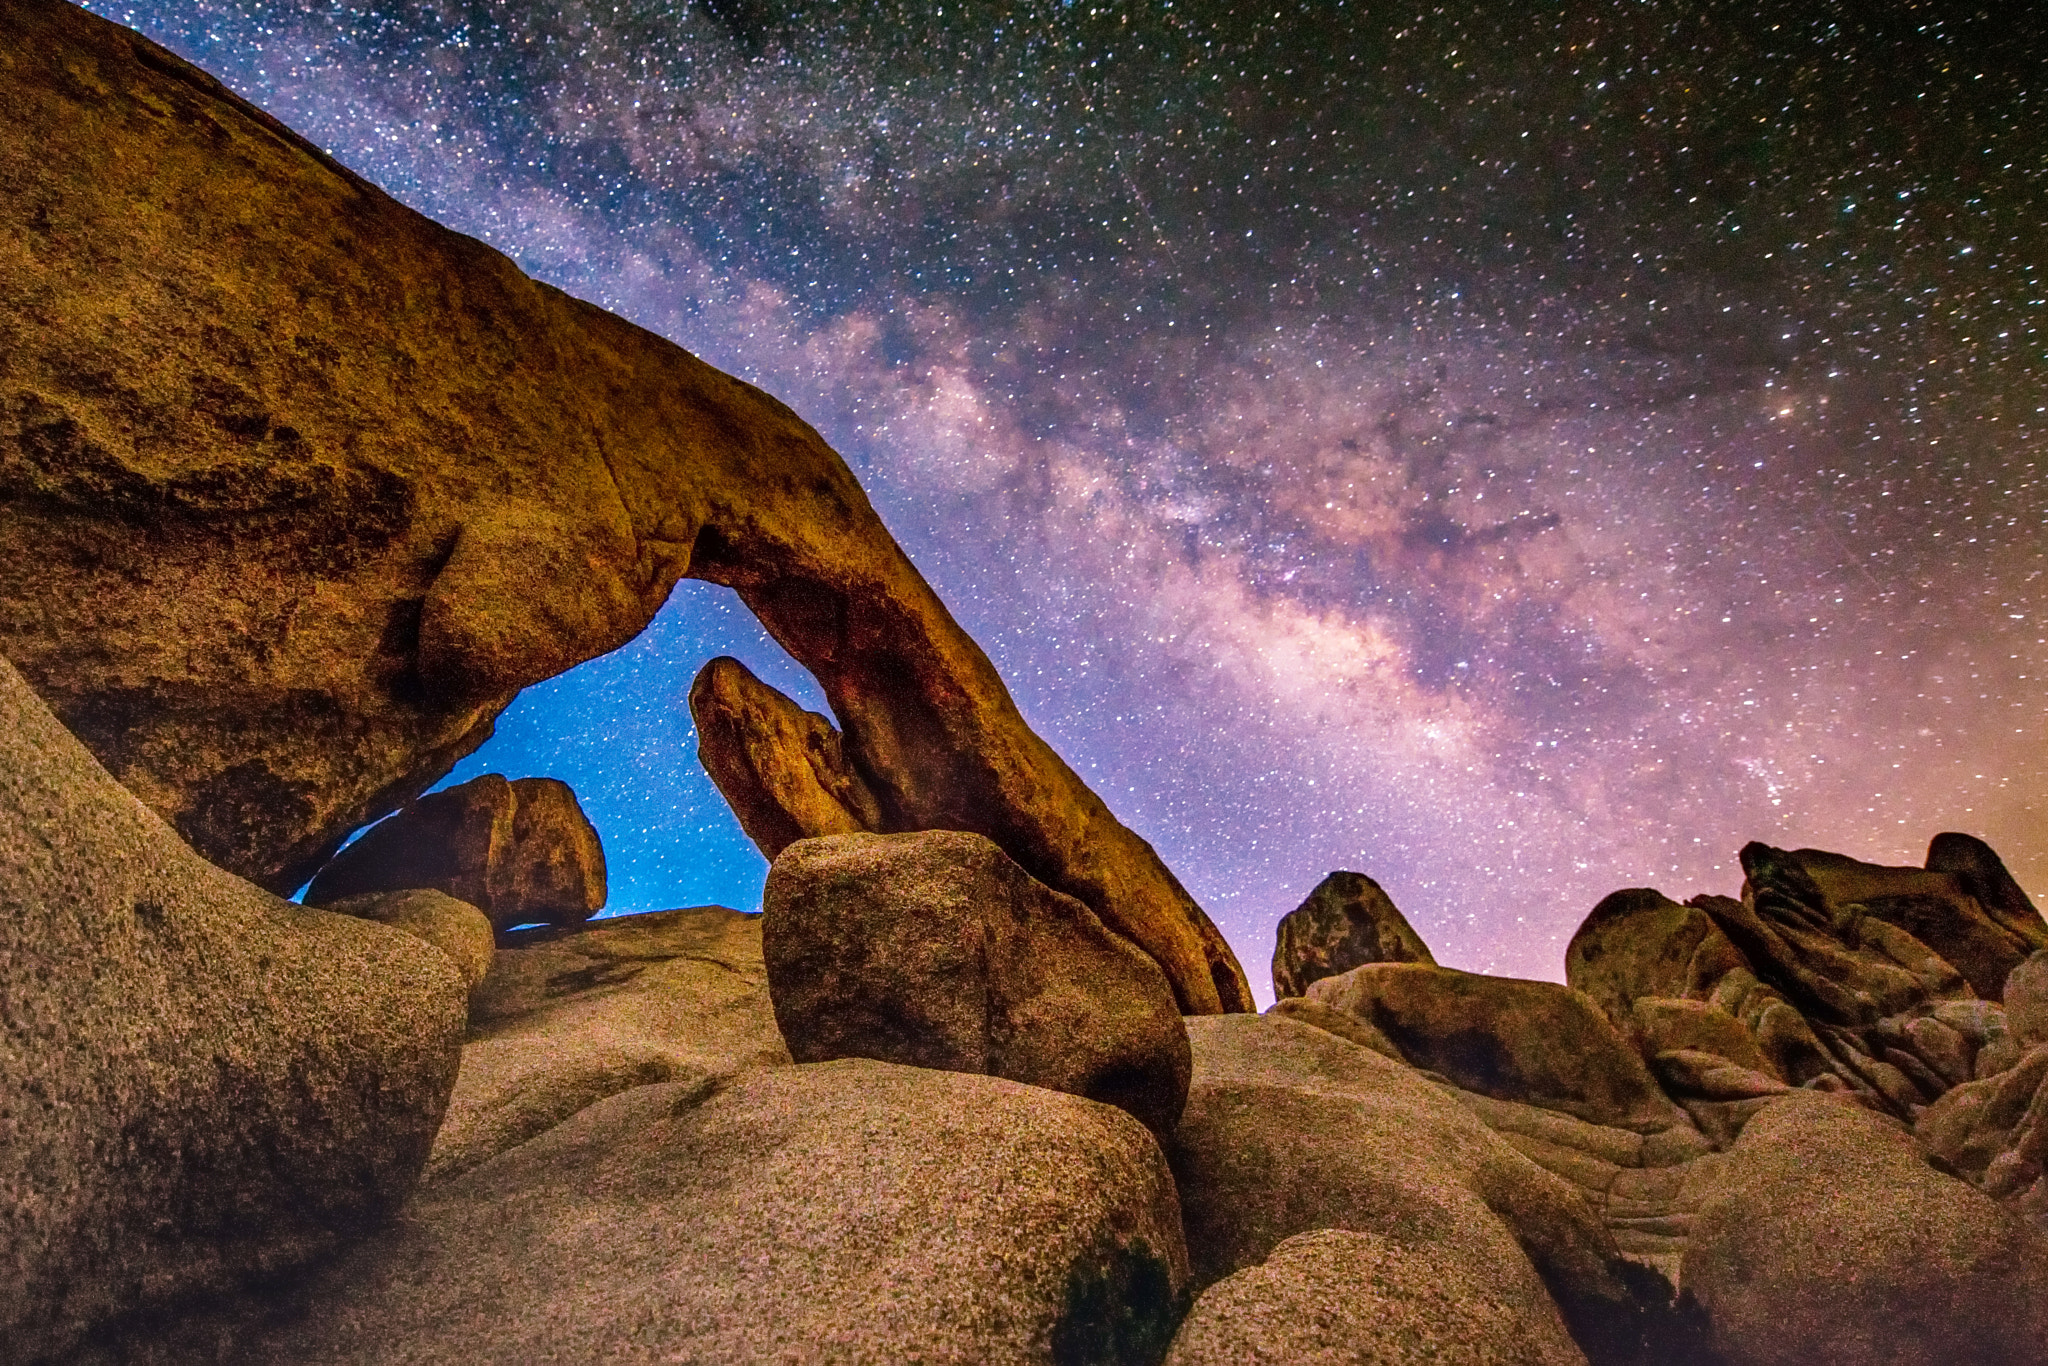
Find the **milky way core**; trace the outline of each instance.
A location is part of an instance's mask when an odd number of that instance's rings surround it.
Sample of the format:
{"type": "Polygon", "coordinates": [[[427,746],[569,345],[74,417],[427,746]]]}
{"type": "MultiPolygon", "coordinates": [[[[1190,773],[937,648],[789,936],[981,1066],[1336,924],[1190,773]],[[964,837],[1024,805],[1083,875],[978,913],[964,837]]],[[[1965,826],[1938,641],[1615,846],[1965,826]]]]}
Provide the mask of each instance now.
{"type": "MultiPolygon", "coordinates": [[[[1941,829],[1985,836],[2038,900],[2048,885],[2048,113],[2035,86],[2048,54],[2039,10],[1896,3],[1470,5],[1117,3],[776,4],[763,0],[102,1],[93,7],[186,55],[417,209],[495,246],[532,274],[631,318],[791,403],[844,454],[901,542],[1006,678],[1026,717],[1169,863],[1230,937],[1263,1001],[1275,921],[1335,867],[1379,879],[1446,965],[1556,979],[1571,930],[1610,889],[1734,893],[1748,839],[1915,864],[1941,829]]],[[[524,695],[457,775],[551,773],[576,786],[611,854],[614,912],[711,902],[757,907],[765,867],[698,768],[684,693],[705,658],[730,652],[815,709],[819,694],[726,591],[687,582],[639,641],[524,695]]]]}

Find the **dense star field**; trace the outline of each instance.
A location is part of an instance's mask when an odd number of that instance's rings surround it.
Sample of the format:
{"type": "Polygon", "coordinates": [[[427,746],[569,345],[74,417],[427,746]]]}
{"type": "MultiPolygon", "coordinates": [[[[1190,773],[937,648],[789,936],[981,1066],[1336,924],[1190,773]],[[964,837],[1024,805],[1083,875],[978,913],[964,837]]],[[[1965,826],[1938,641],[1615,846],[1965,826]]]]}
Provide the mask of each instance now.
{"type": "MultiPolygon", "coordinates": [[[[1554,979],[1577,921],[1615,887],[1734,893],[1747,839],[1917,864],[1937,830],[1987,837],[2038,901],[2048,889],[2048,389],[2048,28],[2033,6],[1640,3],[1512,4],[901,3],[99,0],[92,7],[191,58],[408,203],[784,398],[844,453],[906,549],[998,665],[1029,720],[1162,855],[1221,924],[1263,996],[1274,922],[1334,867],[1375,876],[1447,965],[1554,979]]],[[[757,907],[764,867],[697,766],[684,693],[705,657],[730,652],[816,709],[818,694],[725,590],[687,582],[638,642],[523,696],[459,773],[553,774],[573,783],[608,844],[615,911],[712,902],[757,907]]]]}

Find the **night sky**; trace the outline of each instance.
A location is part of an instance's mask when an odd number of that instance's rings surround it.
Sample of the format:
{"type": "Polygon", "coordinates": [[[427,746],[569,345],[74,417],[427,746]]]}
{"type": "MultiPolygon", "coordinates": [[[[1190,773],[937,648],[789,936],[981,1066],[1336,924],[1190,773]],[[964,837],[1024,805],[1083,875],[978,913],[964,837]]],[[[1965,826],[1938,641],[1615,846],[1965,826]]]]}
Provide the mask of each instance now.
{"type": "MultiPolygon", "coordinates": [[[[1554,979],[1577,922],[1610,889],[1734,893],[1748,839],[1915,864],[1940,829],[1986,836],[2039,901],[2048,880],[2048,81],[2048,26],[2034,5],[1596,3],[1502,4],[899,3],[105,0],[92,6],[188,56],[411,205],[780,396],[840,449],[907,550],[1005,676],[1026,717],[1169,863],[1227,933],[1263,1001],[1275,921],[1334,867],[1378,878],[1447,965],[1554,979]]],[[[764,867],[698,768],[684,694],[704,658],[731,652],[815,709],[820,696],[725,590],[687,582],[638,642],[523,696],[457,775],[550,773],[574,784],[608,845],[615,912],[711,902],[757,907],[764,867]]]]}

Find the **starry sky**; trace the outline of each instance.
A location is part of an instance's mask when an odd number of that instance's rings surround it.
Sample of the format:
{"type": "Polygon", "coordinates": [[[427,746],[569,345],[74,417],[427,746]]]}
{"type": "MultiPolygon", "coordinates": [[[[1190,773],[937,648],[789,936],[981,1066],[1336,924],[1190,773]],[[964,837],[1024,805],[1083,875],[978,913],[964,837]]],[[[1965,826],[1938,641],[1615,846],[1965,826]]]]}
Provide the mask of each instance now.
{"type": "MultiPolygon", "coordinates": [[[[1610,889],[1734,893],[1748,839],[1915,864],[1940,829],[1986,836],[2039,901],[2048,889],[2048,91],[2048,24],[2036,7],[1908,3],[1196,3],[1192,0],[810,3],[763,0],[97,0],[92,7],[191,58],[414,207],[782,397],[840,449],[907,550],[1001,670],[1027,718],[1174,868],[1231,940],[1264,1002],[1275,921],[1335,867],[1379,879],[1446,965],[1556,980],[1571,930],[1610,889]]],[[[615,912],[710,902],[756,907],[765,869],[698,768],[684,694],[704,658],[730,652],[815,709],[820,695],[725,590],[686,582],[640,640],[524,695],[456,775],[549,773],[575,785],[608,845],[615,912]]]]}

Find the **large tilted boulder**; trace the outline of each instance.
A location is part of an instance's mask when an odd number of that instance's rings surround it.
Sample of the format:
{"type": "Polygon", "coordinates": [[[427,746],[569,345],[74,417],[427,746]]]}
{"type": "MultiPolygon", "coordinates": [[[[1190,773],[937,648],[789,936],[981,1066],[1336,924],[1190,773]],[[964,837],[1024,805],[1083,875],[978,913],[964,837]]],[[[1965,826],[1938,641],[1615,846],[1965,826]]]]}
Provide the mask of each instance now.
{"type": "Polygon", "coordinates": [[[1311,983],[1370,963],[1401,962],[1435,965],[1429,949],[1377,882],[1363,874],[1341,870],[1328,875],[1302,904],[1279,921],[1271,973],[1276,999],[1301,998],[1311,983]]]}
{"type": "Polygon", "coordinates": [[[881,833],[886,829],[879,803],[847,759],[843,738],[826,717],[807,711],[759,680],[738,660],[718,656],[703,666],[693,683],[688,701],[697,731],[699,759],[754,844],[772,863],[795,840],[851,833],[881,833]]]}
{"type": "Polygon", "coordinates": [[[2022,1047],[2048,1043],[2048,950],[2034,954],[2010,973],[2003,988],[2003,1004],[2009,1028],[2022,1047]]]}
{"type": "Polygon", "coordinates": [[[894,542],[842,460],[788,408],[638,327],[523,276],[503,255],[411,212],[172,54],[60,0],[3,0],[0,53],[35,55],[0,65],[0,243],[0,422],[0,646],[110,770],[209,858],[278,892],[298,887],[356,829],[422,792],[479,743],[517,690],[622,645],[644,627],[682,574],[731,586],[820,684],[888,830],[967,829],[987,835],[1044,883],[1077,898],[1161,964],[1183,1010],[1250,1009],[1251,995],[1227,944],[1157,857],[1024,722],[998,676],[894,542]]]}
{"type": "Polygon", "coordinates": [[[1503,1277],[1500,1268],[1515,1262],[1496,1229],[1490,1239],[1438,1240],[1423,1246],[1378,1234],[1324,1228],[1285,1239],[1262,1263],[1234,1273],[1203,1292],[1175,1337],[1164,1366],[1245,1366],[1248,1362],[1294,1366],[1585,1366],[1586,1357],[1569,1335],[1539,1281],[1525,1273],[1503,1277]]]}
{"type": "Polygon", "coordinates": [[[712,906],[619,917],[572,928],[522,931],[508,936],[472,997],[470,1034],[463,1048],[461,1071],[426,1168],[429,1182],[451,1178],[547,1130],[592,1103],[635,1086],[665,1082],[715,1086],[746,1070],[790,1062],[770,1008],[758,915],[712,906]]]}
{"type": "Polygon", "coordinates": [[[1599,1215],[1575,1186],[1521,1155],[1448,1092],[1407,1067],[1297,1020],[1272,1015],[1188,1021],[1196,1065],[1186,1112],[1169,1150],[1179,1188],[1195,1285],[1203,1288],[1264,1262],[1290,1237],[1328,1227],[1373,1235],[1418,1260],[1403,1278],[1412,1289],[1439,1260],[1495,1287],[1507,1314],[1537,1327],[1559,1312],[1582,1348],[1597,1362],[1639,1361],[1647,1344],[1667,1339],[1659,1315],[1670,1293],[1662,1276],[1626,1260],[1599,1215]]]}
{"type": "Polygon", "coordinates": [[[308,888],[305,901],[320,905],[365,895],[419,888],[435,889],[484,910],[496,930],[536,923],[571,925],[588,919],[602,909],[607,896],[607,871],[600,839],[567,784],[551,778],[505,779],[502,775],[489,774],[419,798],[373,827],[324,866],[308,888]]]}
{"type": "Polygon", "coordinates": [[[1695,1164],[1692,1175],[1704,1192],[1681,1273],[1685,1296],[1697,1307],[1723,1366],[2037,1366],[2048,1343],[2048,1239],[1967,1185],[1934,1169],[1908,1135],[1868,1110],[1837,1098],[1794,1093],[1762,1109],[1729,1152],[1695,1164]]]}
{"type": "Polygon", "coordinates": [[[1106,928],[1086,906],[1035,881],[990,840],[968,833],[935,831],[912,834],[831,836],[790,844],[771,867],[764,893],[763,947],[774,1014],[793,1057],[801,1063],[853,1056],[1002,1077],[1079,1095],[1125,1108],[1163,1138],[1172,1132],[1186,1095],[1190,1063],[1187,1036],[1170,987],[1152,959],[1106,928]]]}
{"type": "Polygon", "coordinates": [[[282,1272],[326,1253],[396,1209],[416,1183],[455,1074],[466,990],[455,968],[439,950],[389,927],[292,905],[206,863],[92,759],[4,661],[0,661],[0,1274],[0,1357],[26,1363],[56,1357],[118,1317],[163,1313],[183,1297],[282,1272]]]}
{"type": "Polygon", "coordinates": [[[679,1082],[636,1088],[594,1104],[560,1126],[456,1179],[428,1187],[387,1236],[359,1248],[300,1287],[264,1321],[190,1322],[166,1342],[140,1344],[140,1362],[227,1359],[252,1363],[661,1362],[999,1366],[1148,1366],[1158,1360],[1185,1306],[1187,1273],[1172,1179],[1151,1136],[1115,1108],[999,1079],[847,1060],[749,1072],[721,1090],[679,1082]]]}

